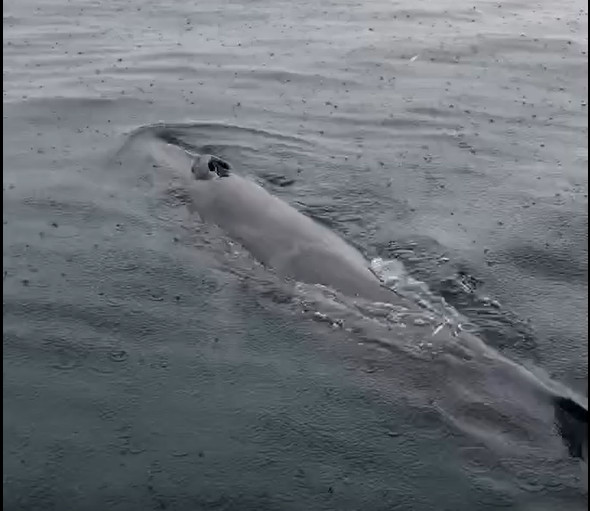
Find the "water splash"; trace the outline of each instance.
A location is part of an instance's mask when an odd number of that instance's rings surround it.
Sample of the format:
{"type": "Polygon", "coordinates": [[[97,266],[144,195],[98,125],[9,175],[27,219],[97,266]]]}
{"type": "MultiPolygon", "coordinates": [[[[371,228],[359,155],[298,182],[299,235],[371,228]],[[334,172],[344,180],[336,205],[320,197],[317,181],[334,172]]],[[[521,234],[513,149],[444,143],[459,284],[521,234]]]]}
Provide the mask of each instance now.
{"type": "Polygon", "coordinates": [[[397,259],[391,259],[387,260],[380,258],[374,258],[370,264],[370,268],[383,283],[387,287],[391,289],[399,295],[419,305],[424,309],[430,311],[440,318],[442,325],[448,324],[457,329],[469,330],[469,325],[459,313],[441,297],[433,293],[425,283],[414,278],[409,275],[403,263],[397,259]]]}

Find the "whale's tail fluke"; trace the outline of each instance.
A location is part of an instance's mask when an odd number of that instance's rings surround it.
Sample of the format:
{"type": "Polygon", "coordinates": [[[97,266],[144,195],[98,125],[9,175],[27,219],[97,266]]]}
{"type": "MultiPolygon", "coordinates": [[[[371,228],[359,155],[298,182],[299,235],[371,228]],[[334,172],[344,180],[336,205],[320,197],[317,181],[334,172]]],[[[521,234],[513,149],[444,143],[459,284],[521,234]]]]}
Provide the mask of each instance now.
{"type": "Polygon", "coordinates": [[[555,416],[559,431],[567,446],[571,456],[580,458],[587,462],[588,442],[588,408],[569,397],[554,396],[555,416]]]}

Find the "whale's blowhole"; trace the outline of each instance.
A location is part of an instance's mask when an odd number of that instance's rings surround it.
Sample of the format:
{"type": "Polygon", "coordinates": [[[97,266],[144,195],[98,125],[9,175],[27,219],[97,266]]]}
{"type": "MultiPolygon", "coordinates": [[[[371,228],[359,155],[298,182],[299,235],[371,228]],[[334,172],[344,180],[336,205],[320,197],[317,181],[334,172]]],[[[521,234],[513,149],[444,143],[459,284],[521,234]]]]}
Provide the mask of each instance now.
{"type": "Polygon", "coordinates": [[[212,179],[216,176],[220,178],[229,176],[230,174],[231,165],[223,159],[213,155],[206,154],[197,156],[193,162],[191,169],[191,171],[196,180],[207,180],[212,179]]]}

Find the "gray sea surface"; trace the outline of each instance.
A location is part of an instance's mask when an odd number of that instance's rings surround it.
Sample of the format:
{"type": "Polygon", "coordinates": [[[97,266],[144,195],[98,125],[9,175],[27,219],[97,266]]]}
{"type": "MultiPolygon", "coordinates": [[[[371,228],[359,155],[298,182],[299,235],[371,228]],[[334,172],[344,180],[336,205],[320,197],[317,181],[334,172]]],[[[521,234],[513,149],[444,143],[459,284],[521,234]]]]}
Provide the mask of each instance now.
{"type": "Polygon", "coordinates": [[[571,455],[554,425],[545,390],[550,381],[587,400],[588,359],[587,3],[581,1],[391,0],[198,0],[5,0],[3,16],[3,412],[3,502],[5,511],[298,510],[378,511],[574,510],[587,508],[587,468],[571,455]],[[273,193],[341,235],[378,266],[383,260],[405,292],[432,307],[420,317],[339,296],[329,290],[282,281],[214,226],[204,224],[187,208],[189,160],[185,149],[217,154],[273,193]],[[452,316],[483,342],[436,343],[439,327],[452,316]]]}

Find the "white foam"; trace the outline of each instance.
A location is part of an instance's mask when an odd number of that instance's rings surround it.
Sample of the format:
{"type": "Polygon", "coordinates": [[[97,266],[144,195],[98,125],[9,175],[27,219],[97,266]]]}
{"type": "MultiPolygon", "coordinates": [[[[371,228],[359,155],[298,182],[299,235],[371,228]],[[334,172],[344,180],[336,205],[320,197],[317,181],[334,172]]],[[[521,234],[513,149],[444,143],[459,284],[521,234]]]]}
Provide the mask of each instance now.
{"type": "Polygon", "coordinates": [[[393,259],[385,260],[381,258],[376,258],[371,261],[371,269],[384,285],[388,287],[401,296],[417,303],[425,309],[432,312],[438,316],[442,324],[449,324],[457,328],[465,323],[465,319],[450,305],[443,298],[432,293],[426,284],[410,276],[407,271],[403,263],[397,259],[393,259]]]}

